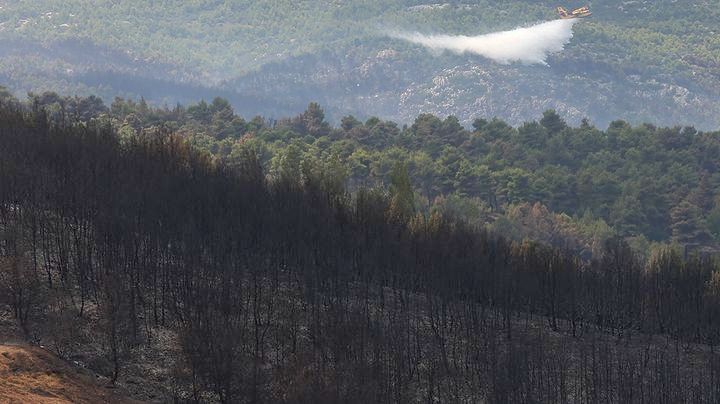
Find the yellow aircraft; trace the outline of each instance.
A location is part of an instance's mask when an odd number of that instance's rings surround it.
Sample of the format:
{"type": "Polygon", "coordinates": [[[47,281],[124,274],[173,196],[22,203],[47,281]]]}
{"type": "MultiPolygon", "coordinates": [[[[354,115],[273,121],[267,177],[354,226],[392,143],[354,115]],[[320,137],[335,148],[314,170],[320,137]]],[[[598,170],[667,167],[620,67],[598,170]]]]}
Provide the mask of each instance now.
{"type": "Polygon", "coordinates": [[[576,9],[570,12],[563,7],[557,7],[557,11],[561,19],[566,19],[585,18],[589,17],[593,14],[590,12],[589,5],[581,8],[576,9]]]}

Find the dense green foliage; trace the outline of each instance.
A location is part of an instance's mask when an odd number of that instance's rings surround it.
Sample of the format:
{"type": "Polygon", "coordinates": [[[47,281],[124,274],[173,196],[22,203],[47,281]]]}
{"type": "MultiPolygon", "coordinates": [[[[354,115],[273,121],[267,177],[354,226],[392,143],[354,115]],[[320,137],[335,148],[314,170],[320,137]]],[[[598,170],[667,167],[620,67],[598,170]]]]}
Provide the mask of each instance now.
{"type": "Polygon", "coordinates": [[[363,123],[348,115],[336,130],[324,122],[321,108],[313,103],[305,113],[295,118],[269,123],[257,119],[248,123],[233,114],[228,104],[217,98],[210,106],[203,103],[176,112],[178,117],[163,121],[163,111],[149,109],[138,114],[132,103],[117,100],[112,109],[115,125],[128,130],[127,122],[137,119],[142,123],[136,129],[162,122],[184,134],[197,146],[231,163],[247,148],[253,148],[271,173],[281,170],[291,155],[299,172],[302,162],[321,162],[323,169],[334,170],[341,166],[351,185],[385,185],[391,182],[393,166],[398,163],[406,164],[417,194],[417,207],[427,211],[437,207],[479,223],[494,223],[497,229],[519,238],[527,237],[587,251],[614,233],[633,239],[639,249],[647,251],[650,242],[674,242],[692,249],[706,247],[715,250],[720,236],[717,219],[720,208],[716,191],[720,185],[720,133],[701,133],[690,127],[658,128],[650,125],[632,126],[622,121],[613,122],[605,131],[586,124],[571,128],[553,111],[547,111],[542,119],[514,128],[499,120],[477,120],[468,131],[453,117],[441,119],[432,115],[420,115],[412,125],[402,128],[392,122],[372,118],[363,123]]]}
{"type": "MultiPolygon", "coordinates": [[[[190,67],[199,73],[206,72],[213,77],[230,78],[288,55],[296,55],[348,44],[374,35],[378,26],[425,30],[431,32],[446,30],[449,21],[453,22],[451,32],[459,34],[479,34],[553,18],[555,2],[513,1],[500,4],[484,0],[471,5],[455,4],[428,4],[412,0],[335,2],[329,1],[217,1],[213,0],[127,1],[122,2],[106,0],[100,2],[44,0],[5,3],[0,11],[0,18],[4,24],[2,34],[6,38],[31,38],[43,42],[58,39],[92,38],[99,45],[126,50],[138,58],[190,67]]],[[[654,66],[667,73],[720,61],[720,40],[713,30],[720,17],[720,12],[713,4],[665,1],[637,4],[626,4],[610,1],[592,6],[598,21],[580,27],[578,36],[591,47],[582,46],[584,52],[607,52],[622,59],[607,62],[625,70],[654,66]]]]}
{"type": "Polygon", "coordinates": [[[541,119],[514,128],[499,120],[478,120],[467,130],[453,116],[443,119],[427,114],[419,116],[412,125],[401,127],[392,122],[373,118],[363,122],[347,115],[336,129],[326,122],[322,108],[312,103],[302,115],[273,122],[257,117],[249,121],[235,114],[227,101],[221,98],[171,110],[151,108],[143,101],[138,103],[117,98],[108,108],[94,98],[63,98],[51,93],[32,97],[27,103],[86,120],[91,118],[109,122],[123,137],[162,127],[181,133],[194,145],[232,166],[251,149],[269,174],[299,175],[309,170],[336,178],[354,189],[364,186],[389,186],[395,166],[404,164],[412,181],[415,208],[427,212],[438,210],[465,218],[475,224],[488,225],[515,239],[528,238],[571,249],[586,256],[598,251],[606,238],[617,234],[629,240],[639,253],[649,254],[653,243],[675,243],[683,249],[716,252],[720,238],[720,205],[717,190],[720,183],[720,133],[702,133],[690,127],[659,128],[649,125],[634,126],[616,120],[605,131],[584,123],[578,127],[570,127],[554,111],[547,111],[541,119]]]}
{"type": "MultiPolygon", "coordinates": [[[[40,0],[0,2],[0,77],[18,93],[50,91],[84,95],[144,95],[157,103],[194,102],[207,94],[202,87],[213,86],[227,90],[233,103],[245,113],[284,114],[297,112],[312,99],[331,106],[334,120],[350,112],[410,121],[421,112],[457,115],[463,122],[472,120],[478,112],[489,117],[496,115],[517,124],[550,107],[570,115],[574,124],[586,116],[604,127],[610,120],[621,118],[637,123],[648,121],[661,124],[692,123],[703,128],[718,129],[720,82],[716,71],[720,65],[720,36],[716,31],[719,9],[711,2],[664,1],[642,2],[605,1],[593,4],[594,18],[575,26],[575,37],[564,52],[551,59],[549,67],[498,66],[481,58],[447,55],[440,57],[384,36],[389,29],[416,30],[420,32],[476,35],[553,19],[556,2],[521,1],[427,4],[412,0],[374,1],[219,1],[211,0],[125,1],[40,0]],[[240,93],[269,100],[267,105],[253,106],[238,98],[240,93]],[[442,78],[444,86],[435,86],[435,78],[442,78]]],[[[583,5],[574,0],[565,6],[583,5]]]]}
{"type": "MultiPolygon", "coordinates": [[[[628,403],[716,403],[720,397],[720,356],[713,350],[720,342],[720,269],[714,259],[684,258],[668,249],[643,262],[621,239],[607,240],[600,255],[586,263],[561,251],[529,242],[513,243],[438,212],[416,214],[407,166],[396,162],[389,170],[389,190],[364,188],[348,194],[335,170],[323,168],[324,162],[306,158],[294,130],[313,140],[338,133],[322,122],[322,110],[313,104],[305,115],[268,129],[266,135],[295,137],[282,153],[276,154],[267,177],[251,147],[226,163],[192,148],[188,141],[163,129],[117,134],[105,119],[76,120],[98,103],[72,99],[52,110],[0,106],[0,310],[9,309],[28,334],[67,357],[90,340],[101,340],[112,381],[120,379],[125,365],[149,353],[145,348],[161,333],[177,335],[177,355],[172,356],[173,375],[163,380],[163,401],[240,403],[589,402],[628,403]]],[[[222,99],[176,111],[146,111],[149,117],[162,115],[229,124],[217,116],[231,117],[222,99]]],[[[477,136],[493,133],[499,140],[522,133],[499,123],[477,123],[477,136]]],[[[432,140],[415,137],[429,126],[416,122],[414,135],[395,130],[399,145],[429,145],[432,140]]],[[[449,143],[463,139],[453,120],[432,120],[449,143]]],[[[566,132],[555,115],[547,114],[542,121],[544,130],[566,132]]],[[[158,369],[140,367],[132,376],[143,381],[158,369]]],[[[351,130],[368,128],[347,118],[351,130]]],[[[116,102],[111,110],[131,108],[131,104],[116,102]]]]}

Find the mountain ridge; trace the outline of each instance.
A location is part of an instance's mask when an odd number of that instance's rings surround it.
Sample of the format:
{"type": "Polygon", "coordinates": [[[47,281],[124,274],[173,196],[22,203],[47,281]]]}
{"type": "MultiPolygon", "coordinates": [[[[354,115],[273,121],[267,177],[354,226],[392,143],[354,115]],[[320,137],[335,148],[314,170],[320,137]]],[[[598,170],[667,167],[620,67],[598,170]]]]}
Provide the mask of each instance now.
{"type": "MultiPolygon", "coordinates": [[[[384,35],[389,28],[431,33],[475,35],[520,27],[555,18],[553,2],[508,1],[500,7],[489,1],[428,4],[415,1],[340,3],[331,1],[309,2],[223,2],[203,0],[167,7],[167,2],[106,1],[91,8],[79,1],[63,2],[47,0],[0,6],[0,40],[42,45],[34,51],[0,55],[0,75],[9,78],[3,83],[21,97],[28,92],[56,91],[64,94],[99,95],[109,101],[116,95],[134,98],[144,96],[157,105],[194,102],[220,90],[242,97],[253,97],[268,101],[259,107],[233,102],[241,115],[283,116],[301,111],[311,100],[336,107],[327,114],[336,123],[343,115],[378,116],[407,124],[420,112],[457,116],[464,122],[496,116],[516,125],[530,120],[549,107],[564,113],[572,124],[586,118],[604,128],[612,116],[637,124],[647,122],[660,125],[695,125],[702,130],[716,130],[720,125],[720,38],[712,27],[719,12],[708,2],[620,2],[590,3],[595,17],[576,25],[574,37],[562,53],[552,56],[547,66],[499,65],[478,56],[434,54],[384,35]],[[177,85],[170,91],[153,91],[154,84],[145,85],[143,93],[123,83],[130,75],[177,85]],[[124,61],[93,63],[85,50],[91,49],[119,56],[124,61]],[[119,80],[94,81],[79,73],[91,67],[104,77],[118,76],[119,80]],[[438,80],[445,82],[441,91],[436,88],[438,80]],[[75,53],[66,45],[77,42],[75,53]],[[28,55],[34,66],[27,71],[28,55]],[[60,60],[64,70],[56,68],[60,60]]],[[[570,2],[569,7],[585,4],[570,2]]]]}

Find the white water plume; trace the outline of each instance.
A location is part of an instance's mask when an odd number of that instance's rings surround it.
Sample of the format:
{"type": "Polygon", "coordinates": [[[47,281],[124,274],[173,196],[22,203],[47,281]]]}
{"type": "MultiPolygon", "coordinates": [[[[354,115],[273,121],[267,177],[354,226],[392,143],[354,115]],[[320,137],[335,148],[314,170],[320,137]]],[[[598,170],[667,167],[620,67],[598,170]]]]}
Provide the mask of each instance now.
{"type": "Polygon", "coordinates": [[[517,62],[528,64],[546,64],[546,59],[549,54],[560,52],[573,36],[573,25],[578,20],[555,20],[538,24],[534,26],[476,36],[426,35],[420,33],[396,32],[388,33],[392,37],[400,39],[421,45],[434,51],[442,51],[446,50],[460,54],[471,53],[483,56],[502,64],[517,62]]]}

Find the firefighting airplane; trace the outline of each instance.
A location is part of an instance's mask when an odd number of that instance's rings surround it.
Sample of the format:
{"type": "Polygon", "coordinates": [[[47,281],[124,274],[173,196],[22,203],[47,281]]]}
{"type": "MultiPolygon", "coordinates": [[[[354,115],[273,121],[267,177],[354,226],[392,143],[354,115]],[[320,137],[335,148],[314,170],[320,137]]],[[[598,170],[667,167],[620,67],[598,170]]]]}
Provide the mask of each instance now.
{"type": "Polygon", "coordinates": [[[580,8],[576,9],[570,12],[563,7],[557,7],[557,11],[561,19],[569,19],[586,18],[591,16],[592,14],[588,6],[580,8]]]}

